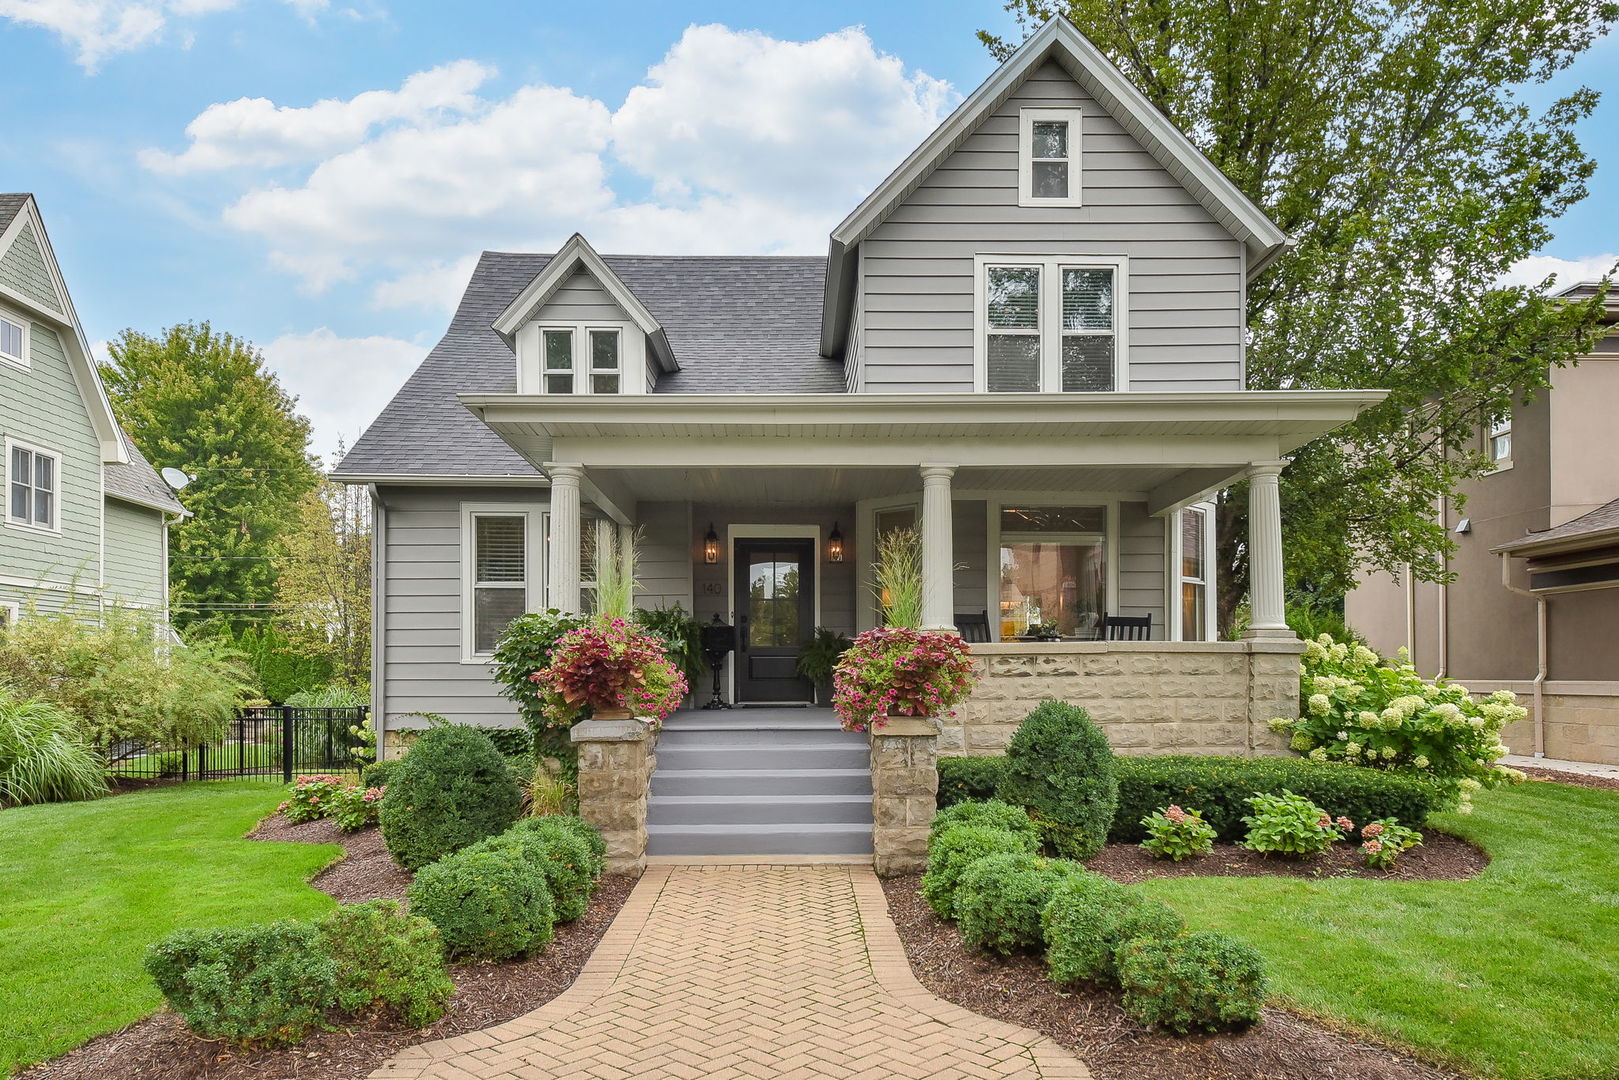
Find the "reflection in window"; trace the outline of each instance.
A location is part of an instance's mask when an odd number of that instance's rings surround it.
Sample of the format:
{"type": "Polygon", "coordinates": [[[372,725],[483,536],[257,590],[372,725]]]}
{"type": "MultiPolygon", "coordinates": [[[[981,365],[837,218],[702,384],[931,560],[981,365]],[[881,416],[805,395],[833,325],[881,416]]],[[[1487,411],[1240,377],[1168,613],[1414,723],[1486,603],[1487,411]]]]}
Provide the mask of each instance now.
{"type": "Polygon", "coordinates": [[[748,572],[749,588],[748,616],[749,620],[749,645],[756,647],[794,647],[806,634],[799,624],[800,568],[798,558],[789,555],[762,552],[751,556],[748,572]]]}
{"type": "Polygon", "coordinates": [[[1181,608],[1181,639],[1188,641],[1201,641],[1207,639],[1208,569],[1207,560],[1208,514],[1204,510],[1192,508],[1181,511],[1180,548],[1181,608]]]}
{"type": "Polygon", "coordinates": [[[1064,637],[1092,637],[1106,602],[1105,507],[1040,506],[1006,507],[1000,511],[1000,626],[1002,640],[1023,636],[1038,627],[1053,626],[1064,637]]]}

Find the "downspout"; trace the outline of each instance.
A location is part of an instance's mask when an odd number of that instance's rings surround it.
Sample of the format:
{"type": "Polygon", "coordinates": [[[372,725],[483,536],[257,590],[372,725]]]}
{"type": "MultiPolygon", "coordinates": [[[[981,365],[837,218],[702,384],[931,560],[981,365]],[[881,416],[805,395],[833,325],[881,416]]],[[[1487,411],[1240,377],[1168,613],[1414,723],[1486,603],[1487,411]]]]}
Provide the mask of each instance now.
{"type": "Polygon", "coordinates": [[[1548,674],[1549,664],[1548,635],[1548,596],[1515,586],[1510,581],[1510,554],[1502,551],[1502,584],[1509,592],[1534,598],[1537,604],[1537,672],[1533,681],[1534,737],[1533,757],[1545,758],[1545,721],[1543,705],[1543,686],[1548,674]]]}
{"type": "MultiPolygon", "coordinates": [[[[1449,562],[1448,553],[1442,556],[1442,572],[1438,597],[1437,627],[1438,667],[1435,677],[1435,682],[1445,679],[1448,673],[1448,602],[1449,584],[1448,580],[1449,562]]],[[[1449,527],[1449,496],[1441,496],[1440,505],[1440,521],[1448,533],[1449,527]]]]}
{"type": "Polygon", "coordinates": [[[372,510],[371,566],[371,718],[376,740],[376,760],[382,760],[385,747],[386,705],[386,675],[382,662],[384,651],[384,605],[386,601],[386,535],[387,521],[386,508],[375,483],[365,485],[372,510]]]}
{"type": "Polygon", "coordinates": [[[1414,579],[1411,568],[1411,564],[1406,562],[1402,572],[1405,600],[1405,632],[1408,661],[1414,665],[1416,661],[1415,647],[1416,643],[1416,616],[1414,586],[1414,579]]]}

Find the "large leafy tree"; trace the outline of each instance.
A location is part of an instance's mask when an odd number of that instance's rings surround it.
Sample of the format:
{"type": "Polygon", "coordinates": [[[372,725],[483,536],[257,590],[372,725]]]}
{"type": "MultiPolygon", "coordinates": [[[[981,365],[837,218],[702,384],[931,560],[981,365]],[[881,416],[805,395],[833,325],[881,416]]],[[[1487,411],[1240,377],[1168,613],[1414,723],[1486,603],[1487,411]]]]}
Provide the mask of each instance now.
{"type": "Polygon", "coordinates": [[[320,473],[308,449],[310,427],[252,344],[202,323],[171,326],[156,338],[128,329],[109,345],[110,361],[102,366],[102,378],[129,435],[155,467],[177,467],[194,478],[179,496],[192,515],[170,529],[171,597],[177,619],[187,622],[217,614],[235,620],[268,614],[276,597],[276,556],[281,538],[298,527],[300,501],[319,486],[320,473]]]}
{"type": "Polygon", "coordinates": [[[326,481],[316,490],[305,495],[298,506],[297,527],[281,538],[277,563],[278,619],[302,654],[329,662],[334,679],[349,687],[361,687],[369,683],[371,636],[371,529],[369,501],[365,489],[326,481]]]}
{"type": "MultiPolygon", "coordinates": [[[[1060,13],[1082,30],[1297,242],[1249,288],[1248,376],[1250,388],[1386,388],[1391,396],[1345,430],[1300,449],[1282,478],[1290,584],[1332,597],[1352,587],[1357,566],[1391,570],[1408,562],[1419,579],[1441,578],[1440,556],[1454,548],[1434,513],[1437,501],[1486,469],[1478,428],[1548,386],[1551,370],[1567,363],[1595,338],[1601,300],[1572,304],[1549,299],[1551,281],[1527,288],[1500,284],[1509,267],[1550,240],[1549,223],[1583,196],[1594,165],[1573,130],[1597,105],[1597,93],[1584,87],[1537,109],[1522,94],[1569,66],[1619,15],[1619,5],[1602,0],[1069,0],[1059,3],[1014,0],[1006,5],[1025,32],[1060,13]]],[[[1244,497],[1237,491],[1221,501],[1222,620],[1246,591],[1244,497]]],[[[991,51],[1003,59],[1016,45],[980,31],[991,51]]]]}

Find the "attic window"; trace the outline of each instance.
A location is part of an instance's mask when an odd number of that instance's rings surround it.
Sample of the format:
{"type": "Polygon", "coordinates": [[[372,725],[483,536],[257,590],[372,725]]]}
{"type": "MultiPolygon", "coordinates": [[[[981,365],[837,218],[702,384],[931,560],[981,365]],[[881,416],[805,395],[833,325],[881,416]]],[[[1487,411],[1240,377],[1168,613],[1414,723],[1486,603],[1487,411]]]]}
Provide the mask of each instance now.
{"type": "Polygon", "coordinates": [[[6,313],[0,313],[0,359],[27,368],[28,362],[26,342],[27,334],[25,322],[6,313]]]}
{"type": "Polygon", "coordinates": [[[1019,206],[1081,206],[1080,144],[1081,113],[1078,109],[1027,108],[1020,110],[1019,161],[1019,206]]]}
{"type": "Polygon", "coordinates": [[[579,324],[563,326],[541,326],[538,330],[540,359],[540,390],[547,394],[618,394],[625,391],[626,329],[622,326],[592,326],[579,324]]]}

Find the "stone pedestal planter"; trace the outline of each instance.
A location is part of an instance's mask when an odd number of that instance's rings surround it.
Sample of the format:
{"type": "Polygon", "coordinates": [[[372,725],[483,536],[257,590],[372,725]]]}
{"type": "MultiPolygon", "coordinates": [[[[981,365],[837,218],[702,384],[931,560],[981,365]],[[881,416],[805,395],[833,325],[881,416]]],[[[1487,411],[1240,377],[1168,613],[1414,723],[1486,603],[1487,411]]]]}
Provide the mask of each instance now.
{"type": "Polygon", "coordinates": [[[938,784],[937,760],[938,728],[933,720],[920,718],[889,718],[884,724],[869,731],[872,790],[874,865],[879,876],[891,876],[922,871],[926,867],[928,828],[935,813],[938,784]]]}
{"type": "Polygon", "coordinates": [[[647,837],[646,821],[649,784],[655,765],[655,736],[645,723],[634,719],[614,720],[589,719],[574,725],[570,735],[578,751],[580,816],[599,830],[606,845],[606,870],[610,872],[638,872],[645,868],[647,837]]]}

